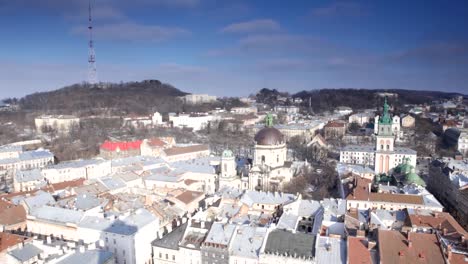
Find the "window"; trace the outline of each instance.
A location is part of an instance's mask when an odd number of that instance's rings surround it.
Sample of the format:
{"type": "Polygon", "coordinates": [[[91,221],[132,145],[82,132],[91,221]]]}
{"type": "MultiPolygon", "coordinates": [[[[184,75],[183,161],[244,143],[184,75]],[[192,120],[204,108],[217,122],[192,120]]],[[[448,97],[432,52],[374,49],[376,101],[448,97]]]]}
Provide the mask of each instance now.
{"type": "Polygon", "coordinates": [[[168,254],[165,254],[165,258],[168,259],[168,254]]]}
{"type": "Polygon", "coordinates": [[[172,260],[175,261],[175,255],[172,255],[172,260]]]}
{"type": "Polygon", "coordinates": [[[115,246],[116,243],[116,239],[113,239],[113,243],[115,246]]]}
{"type": "Polygon", "coordinates": [[[162,253],[160,251],[159,255],[159,258],[162,258],[162,253]]]}
{"type": "Polygon", "coordinates": [[[265,157],[263,154],[261,157],[261,162],[264,163],[265,161],[265,157]]]}
{"type": "Polygon", "coordinates": [[[388,144],[387,146],[387,150],[391,149],[390,148],[388,144]]]}
{"type": "Polygon", "coordinates": [[[122,253],[123,255],[124,257],[125,255],[125,251],[124,249],[122,253]]]}

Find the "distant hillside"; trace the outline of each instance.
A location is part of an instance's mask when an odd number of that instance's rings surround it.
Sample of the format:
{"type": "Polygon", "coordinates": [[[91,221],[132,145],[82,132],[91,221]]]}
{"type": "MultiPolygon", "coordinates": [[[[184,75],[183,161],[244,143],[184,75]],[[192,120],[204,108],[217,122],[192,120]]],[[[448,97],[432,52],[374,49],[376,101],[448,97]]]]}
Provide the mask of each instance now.
{"type": "MultiPolygon", "coordinates": [[[[324,89],[308,91],[302,91],[290,96],[294,98],[300,98],[304,100],[303,105],[308,107],[309,103],[309,97],[312,110],[316,112],[331,111],[338,106],[347,106],[356,109],[374,108],[381,105],[382,101],[381,97],[377,96],[377,93],[394,93],[398,94],[398,98],[389,98],[389,101],[398,108],[405,104],[420,104],[429,103],[435,100],[450,99],[456,96],[463,95],[458,93],[451,93],[435,91],[422,91],[395,89],[382,90],[378,89],[360,89],[344,88],[342,89],[324,89]]],[[[277,96],[284,96],[284,94],[276,90],[272,90],[264,88],[257,95],[257,101],[271,104],[277,96]]]]}
{"type": "Polygon", "coordinates": [[[138,113],[143,114],[148,113],[148,111],[155,110],[162,112],[177,111],[182,109],[179,102],[175,97],[187,94],[168,84],[164,84],[157,80],[149,80],[140,82],[131,82],[116,84],[106,84],[98,86],[92,86],[88,84],[76,84],[53,91],[47,92],[36,93],[26,96],[19,100],[19,104],[22,109],[26,110],[63,113],[90,112],[106,110],[114,112],[138,113]]]}

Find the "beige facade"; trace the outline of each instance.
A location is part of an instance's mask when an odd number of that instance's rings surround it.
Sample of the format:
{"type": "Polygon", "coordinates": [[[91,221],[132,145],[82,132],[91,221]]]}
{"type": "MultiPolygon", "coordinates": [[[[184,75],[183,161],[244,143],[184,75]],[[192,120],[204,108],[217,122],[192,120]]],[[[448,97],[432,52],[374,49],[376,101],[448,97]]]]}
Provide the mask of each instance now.
{"type": "Polygon", "coordinates": [[[75,125],[79,125],[80,120],[78,117],[70,115],[56,115],[58,116],[51,115],[47,115],[45,116],[40,116],[36,118],[35,119],[35,124],[36,130],[40,132],[45,132],[42,130],[46,127],[49,127],[56,130],[60,133],[69,133],[71,128],[75,125]]]}
{"type": "Polygon", "coordinates": [[[401,120],[401,123],[402,127],[408,128],[410,127],[414,127],[415,125],[415,118],[410,115],[408,115],[404,116],[401,120]]]}

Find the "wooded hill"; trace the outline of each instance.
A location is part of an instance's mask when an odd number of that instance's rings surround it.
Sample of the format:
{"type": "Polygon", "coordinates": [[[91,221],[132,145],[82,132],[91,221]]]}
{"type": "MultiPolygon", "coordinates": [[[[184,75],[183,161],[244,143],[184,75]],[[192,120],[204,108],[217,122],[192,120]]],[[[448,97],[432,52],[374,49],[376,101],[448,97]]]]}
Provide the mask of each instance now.
{"type": "Polygon", "coordinates": [[[78,84],[65,87],[54,91],[35,93],[21,98],[18,102],[22,110],[65,113],[87,112],[87,115],[104,111],[133,113],[138,114],[146,114],[150,111],[156,111],[165,112],[182,110],[181,102],[175,98],[188,94],[172,86],[161,82],[157,80],[148,80],[140,82],[129,82],[116,84],[112,83],[100,84],[101,85],[78,84]]]}

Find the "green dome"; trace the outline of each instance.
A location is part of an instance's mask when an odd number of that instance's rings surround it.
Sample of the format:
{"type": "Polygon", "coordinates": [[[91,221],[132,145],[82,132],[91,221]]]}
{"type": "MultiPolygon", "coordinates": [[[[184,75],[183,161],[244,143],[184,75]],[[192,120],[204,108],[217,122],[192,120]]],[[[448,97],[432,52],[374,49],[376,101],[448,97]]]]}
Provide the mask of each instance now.
{"type": "Polygon", "coordinates": [[[411,166],[411,165],[407,163],[403,163],[397,166],[397,168],[398,172],[402,174],[409,174],[411,171],[413,166],[411,166]]]}
{"type": "Polygon", "coordinates": [[[234,157],[234,155],[232,151],[228,149],[227,149],[223,151],[222,156],[222,157],[226,157],[229,158],[234,157]]]}
{"type": "Polygon", "coordinates": [[[407,184],[411,184],[413,183],[420,186],[424,186],[426,185],[423,179],[413,171],[412,171],[405,176],[405,180],[407,184]]]}
{"type": "Polygon", "coordinates": [[[403,162],[398,165],[395,169],[396,172],[402,174],[406,175],[407,174],[411,173],[414,169],[414,168],[410,163],[410,159],[408,158],[403,158],[403,162]]]}

